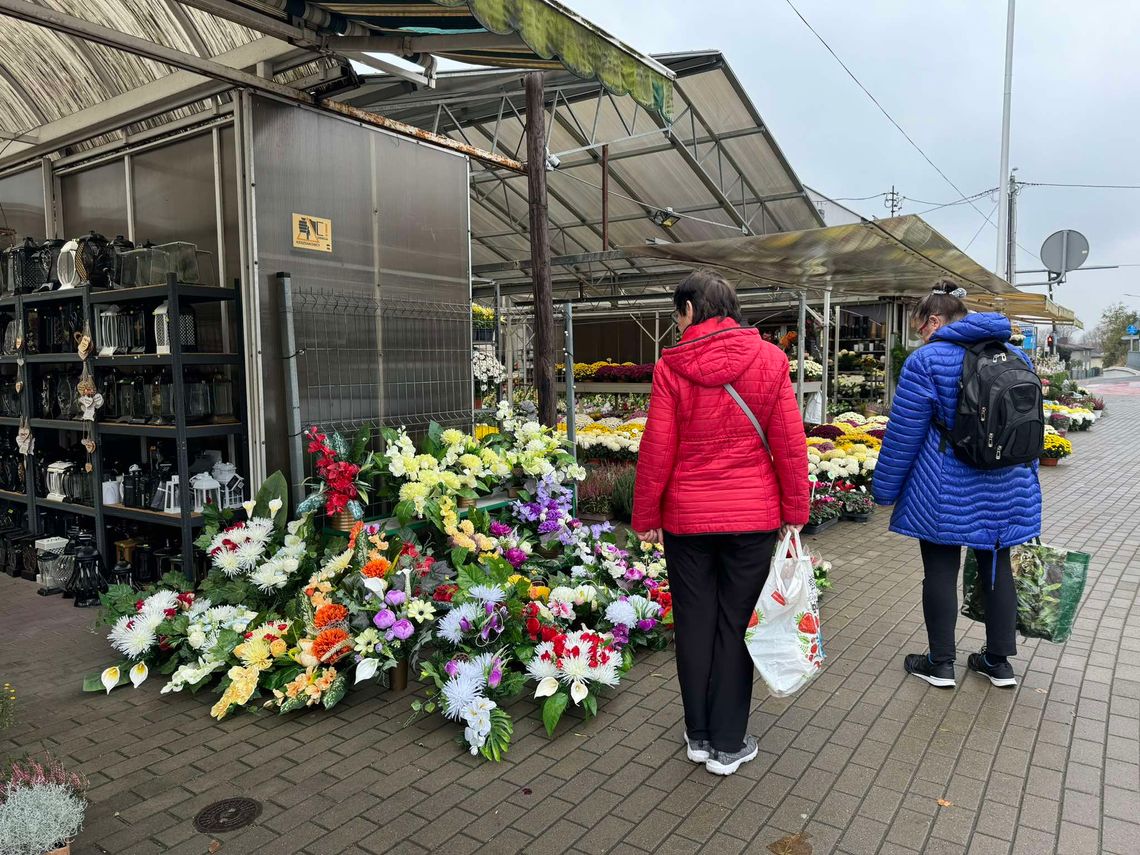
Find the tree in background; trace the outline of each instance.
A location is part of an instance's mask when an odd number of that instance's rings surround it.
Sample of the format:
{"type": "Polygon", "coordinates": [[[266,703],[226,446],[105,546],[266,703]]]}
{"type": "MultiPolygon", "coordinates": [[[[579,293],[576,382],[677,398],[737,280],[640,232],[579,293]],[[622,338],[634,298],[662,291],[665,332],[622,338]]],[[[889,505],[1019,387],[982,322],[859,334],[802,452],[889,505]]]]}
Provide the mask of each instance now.
{"type": "Polygon", "coordinates": [[[1104,355],[1104,363],[1106,367],[1124,364],[1129,344],[1121,339],[1127,334],[1127,327],[1134,324],[1140,327],[1140,313],[1118,302],[1106,308],[1098,325],[1085,336],[1084,343],[1102,351],[1104,355]]]}

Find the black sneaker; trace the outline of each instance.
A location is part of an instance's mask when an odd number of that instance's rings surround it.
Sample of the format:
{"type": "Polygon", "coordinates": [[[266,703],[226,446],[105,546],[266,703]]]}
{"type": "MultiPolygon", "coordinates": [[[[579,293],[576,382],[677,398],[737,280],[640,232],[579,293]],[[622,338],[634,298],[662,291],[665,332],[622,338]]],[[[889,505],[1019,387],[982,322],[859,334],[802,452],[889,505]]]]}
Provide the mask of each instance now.
{"type": "Polygon", "coordinates": [[[984,653],[972,654],[968,657],[968,668],[988,678],[995,687],[1007,688],[1017,686],[1017,681],[1012,666],[1008,661],[1004,661],[992,664],[988,661],[984,653]]]}
{"type": "Polygon", "coordinates": [[[928,654],[910,654],[904,657],[904,668],[906,672],[924,680],[935,687],[944,688],[952,688],[956,685],[954,667],[953,663],[933,663],[928,654]]]}
{"type": "Polygon", "coordinates": [[[725,776],[734,774],[741,765],[754,759],[758,753],[758,741],[756,737],[751,735],[746,735],[743,746],[739,751],[730,753],[712,750],[709,758],[705,765],[708,772],[718,775],[725,776]]]}

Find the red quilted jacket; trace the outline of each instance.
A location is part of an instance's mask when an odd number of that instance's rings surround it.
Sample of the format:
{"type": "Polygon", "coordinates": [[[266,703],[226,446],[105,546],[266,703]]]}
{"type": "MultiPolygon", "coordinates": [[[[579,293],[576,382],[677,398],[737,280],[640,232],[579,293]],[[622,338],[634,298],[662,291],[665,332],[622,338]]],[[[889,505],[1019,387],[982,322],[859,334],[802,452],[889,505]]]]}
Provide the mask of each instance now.
{"type": "Polygon", "coordinates": [[[632,526],[638,533],[661,527],[674,534],[739,533],[775,530],[783,524],[807,524],[809,513],[809,487],[805,432],[789,373],[789,360],[777,347],[762,340],[755,328],[743,328],[730,319],[715,318],[688,328],[677,346],[665,349],[655,369],[649,415],[639,452],[632,526]],[[751,422],[722,386],[730,382],[753,411],[768,437],[774,460],[767,455],[751,422]]]}

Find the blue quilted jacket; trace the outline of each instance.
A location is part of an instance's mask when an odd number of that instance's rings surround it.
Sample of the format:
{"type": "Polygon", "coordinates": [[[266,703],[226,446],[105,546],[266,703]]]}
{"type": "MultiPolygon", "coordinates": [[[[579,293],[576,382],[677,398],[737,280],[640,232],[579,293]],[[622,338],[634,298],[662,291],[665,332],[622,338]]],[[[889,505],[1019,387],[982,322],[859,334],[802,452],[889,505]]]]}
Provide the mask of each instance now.
{"type": "Polygon", "coordinates": [[[939,329],[928,344],[915,351],[904,363],[874,476],[873,490],[876,503],[895,506],[890,527],[896,533],[940,544],[968,546],[985,550],[1021,544],[1041,534],[1041,495],[1036,463],[989,471],[977,470],[960,461],[949,448],[940,451],[941,434],[935,425],[936,418],[951,428],[954,424],[960,374],[965,351],[960,345],[985,340],[1008,341],[1011,333],[1010,321],[998,313],[976,313],[939,329]]]}

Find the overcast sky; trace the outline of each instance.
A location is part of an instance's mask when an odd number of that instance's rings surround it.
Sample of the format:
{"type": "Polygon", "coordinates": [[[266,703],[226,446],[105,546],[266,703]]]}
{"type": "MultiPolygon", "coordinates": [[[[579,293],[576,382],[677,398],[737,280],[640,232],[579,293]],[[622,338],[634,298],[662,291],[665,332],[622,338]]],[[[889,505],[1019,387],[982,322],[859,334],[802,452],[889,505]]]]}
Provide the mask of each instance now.
{"type": "MultiPolygon", "coordinates": [[[[566,0],[578,12],[646,53],[716,48],[723,52],[803,182],[833,197],[866,197],[894,186],[909,199],[943,203],[961,198],[888,122],[782,0],[566,0]]],[[[861,0],[794,0],[799,10],[942,171],[968,196],[998,184],[1006,6],[1001,0],[861,0]]],[[[1023,182],[1140,184],[1140,4],[1131,0],[1023,0],[1018,4],[1015,40],[1011,161],[1023,182]]],[[[1140,277],[1140,191],[1025,187],[1018,203],[1019,270],[1041,267],[1034,255],[1051,232],[1069,227],[1085,233],[1092,247],[1087,264],[1133,264],[1137,267],[1074,274],[1055,297],[1092,327],[1105,306],[1119,299],[1140,306],[1140,277]]],[[[991,270],[996,262],[997,230],[967,204],[925,214],[929,222],[991,270]]],[[[865,216],[886,216],[881,199],[845,203],[865,216]]],[[[996,195],[974,203],[996,223],[996,195]]],[[[919,214],[932,206],[908,199],[902,212],[919,214]]],[[[1036,275],[1019,277],[1022,282],[1040,281],[1036,275]]]]}

